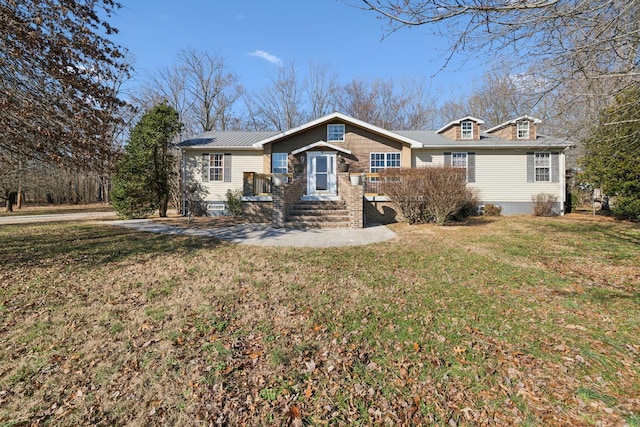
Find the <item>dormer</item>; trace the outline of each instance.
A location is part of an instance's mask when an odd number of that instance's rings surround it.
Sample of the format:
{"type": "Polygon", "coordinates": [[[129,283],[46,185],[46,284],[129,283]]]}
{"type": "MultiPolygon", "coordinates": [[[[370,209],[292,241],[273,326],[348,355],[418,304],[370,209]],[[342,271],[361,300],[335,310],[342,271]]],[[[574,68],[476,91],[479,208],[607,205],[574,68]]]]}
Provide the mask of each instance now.
{"type": "Polygon", "coordinates": [[[451,139],[459,141],[472,140],[480,140],[480,125],[486,123],[482,120],[471,116],[467,116],[463,118],[453,121],[436,131],[437,134],[441,134],[451,139]]]}
{"type": "Polygon", "coordinates": [[[486,131],[486,133],[494,136],[513,141],[522,141],[535,140],[537,137],[536,125],[542,122],[541,120],[527,115],[505,122],[486,131]]]}

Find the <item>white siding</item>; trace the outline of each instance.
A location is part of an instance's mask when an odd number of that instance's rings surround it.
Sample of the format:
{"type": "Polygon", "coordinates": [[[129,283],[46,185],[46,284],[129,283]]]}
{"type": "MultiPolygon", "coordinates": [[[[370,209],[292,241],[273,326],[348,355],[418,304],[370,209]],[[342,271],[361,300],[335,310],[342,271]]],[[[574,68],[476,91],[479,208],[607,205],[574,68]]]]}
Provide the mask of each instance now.
{"type": "Polygon", "coordinates": [[[549,150],[560,152],[560,174],[558,182],[547,182],[527,183],[527,156],[526,151],[469,149],[457,150],[453,148],[444,150],[414,150],[412,164],[417,167],[440,165],[444,164],[444,152],[464,151],[476,153],[476,182],[468,185],[480,190],[480,200],[495,202],[531,202],[534,195],[541,193],[549,193],[558,197],[558,202],[564,202],[564,184],[565,156],[561,150],[549,150]]]}
{"type": "Polygon", "coordinates": [[[206,150],[208,151],[189,151],[185,152],[185,172],[186,182],[197,182],[207,191],[206,200],[210,202],[219,201],[226,201],[226,193],[228,189],[243,189],[243,172],[263,172],[263,164],[262,151],[206,150]],[[216,181],[214,182],[202,182],[202,160],[203,154],[214,153],[231,154],[231,182],[216,181]]]}

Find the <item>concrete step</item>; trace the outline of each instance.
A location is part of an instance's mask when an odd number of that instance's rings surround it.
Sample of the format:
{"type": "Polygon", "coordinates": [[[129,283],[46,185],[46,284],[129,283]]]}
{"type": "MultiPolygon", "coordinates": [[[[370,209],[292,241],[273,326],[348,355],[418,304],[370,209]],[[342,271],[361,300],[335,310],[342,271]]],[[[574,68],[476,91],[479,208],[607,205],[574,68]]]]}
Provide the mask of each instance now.
{"type": "Polygon", "coordinates": [[[289,220],[285,222],[285,228],[305,229],[306,228],[314,229],[325,228],[350,228],[350,223],[347,221],[323,222],[294,221],[289,220]]]}
{"type": "Polygon", "coordinates": [[[297,210],[341,210],[346,209],[346,205],[344,202],[338,201],[321,202],[315,201],[299,201],[291,208],[297,210]]]}
{"type": "Polygon", "coordinates": [[[345,209],[335,210],[331,210],[323,209],[325,210],[315,209],[300,209],[294,208],[289,210],[287,216],[302,216],[300,215],[308,216],[344,216],[344,215],[348,216],[349,212],[345,209]]]}
{"type": "Polygon", "coordinates": [[[295,221],[316,222],[321,222],[350,221],[350,216],[346,213],[342,215],[334,214],[330,214],[321,216],[315,215],[288,215],[287,220],[295,221]]]}
{"type": "Polygon", "coordinates": [[[350,217],[349,212],[346,208],[346,204],[342,201],[298,201],[287,213],[287,217],[285,223],[285,227],[290,228],[350,228],[350,217]]]}

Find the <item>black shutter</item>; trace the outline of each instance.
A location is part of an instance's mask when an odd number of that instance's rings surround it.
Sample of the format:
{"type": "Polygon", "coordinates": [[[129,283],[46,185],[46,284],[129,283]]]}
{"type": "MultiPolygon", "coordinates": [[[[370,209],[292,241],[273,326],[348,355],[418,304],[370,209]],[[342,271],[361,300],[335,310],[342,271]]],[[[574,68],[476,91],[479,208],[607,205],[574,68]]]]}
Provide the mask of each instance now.
{"type": "Polygon", "coordinates": [[[476,165],[475,152],[471,152],[467,153],[467,182],[472,183],[474,183],[476,179],[476,165]]]}
{"type": "Polygon", "coordinates": [[[203,154],[202,157],[202,182],[208,182],[209,180],[210,160],[210,154],[203,154]]]}
{"type": "Polygon", "coordinates": [[[532,152],[527,152],[526,166],[527,168],[527,183],[531,183],[535,182],[534,159],[534,153],[532,152]]]}
{"type": "Polygon", "coordinates": [[[551,160],[551,182],[557,183],[559,180],[560,169],[559,164],[559,153],[555,152],[550,154],[551,160]]]}
{"type": "Polygon", "coordinates": [[[223,157],[223,181],[226,182],[231,182],[231,154],[225,153],[223,157]]]}

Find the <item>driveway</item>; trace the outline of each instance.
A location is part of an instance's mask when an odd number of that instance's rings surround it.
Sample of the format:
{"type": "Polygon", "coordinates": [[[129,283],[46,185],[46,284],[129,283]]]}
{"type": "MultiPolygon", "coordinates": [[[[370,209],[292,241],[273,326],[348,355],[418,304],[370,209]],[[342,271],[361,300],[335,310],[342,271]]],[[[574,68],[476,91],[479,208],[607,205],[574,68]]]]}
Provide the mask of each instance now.
{"type": "Polygon", "coordinates": [[[239,244],[262,246],[287,247],[333,247],[366,245],[389,240],[395,237],[395,233],[386,227],[380,225],[367,227],[360,229],[278,229],[266,224],[243,224],[220,228],[193,228],[167,225],[147,220],[108,220],[115,217],[114,212],[88,212],[84,213],[54,214],[12,216],[0,216],[0,225],[63,221],[96,220],[98,224],[118,226],[147,232],[176,235],[211,237],[239,244]]]}
{"type": "Polygon", "coordinates": [[[223,240],[246,245],[288,247],[333,247],[365,245],[389,240],[395,237],[395,233],[383,225],[371,226],[360,229],[278,229],[266,224],[244,224],[221,228],[211,228],[207,229],[170,226],[147,220],[123,220],[119,221],[101,221],[100,224],[109,224],[142,231],[165,234],[219,238],[223,240]]]}
{"type": "Polygon", "coordinates": [[[81,212],[79,213],[51,214],[14,215],[0,216],[0,225],[7,224],[21,224],[45,222],[49,222],[83,220],[93,220],[113,218],[117,218],[117,215],[113,212],[81,212]]]}

